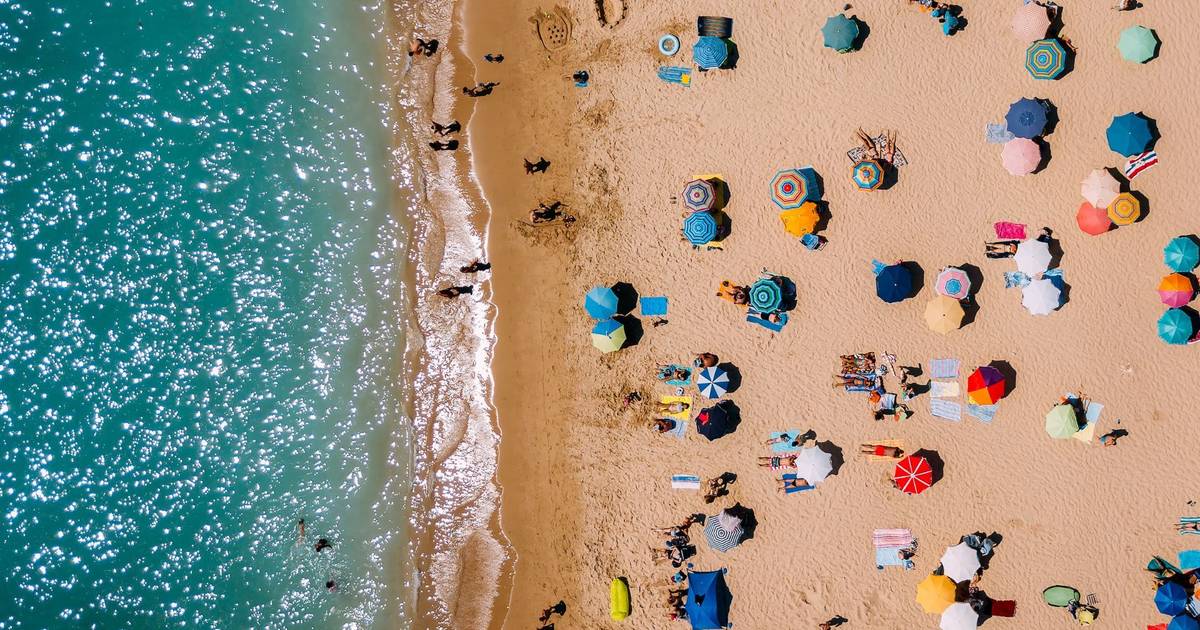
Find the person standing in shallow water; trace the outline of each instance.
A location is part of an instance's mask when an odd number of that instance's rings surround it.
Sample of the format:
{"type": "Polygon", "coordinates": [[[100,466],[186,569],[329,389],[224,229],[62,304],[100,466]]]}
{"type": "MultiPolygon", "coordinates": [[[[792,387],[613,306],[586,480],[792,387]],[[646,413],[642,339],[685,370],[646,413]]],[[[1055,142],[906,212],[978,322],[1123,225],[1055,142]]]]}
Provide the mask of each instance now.
{"type": "Polygon", "coordinates": [[[334,547],[328,540],[324,538],[320,538],[314,546],[315,552],[319,553],[326,549],[334,547]]]}
{"type": "Polygon", "coordinates": [[[464,294],[469,294],[473,293],[473,286],[454,286],[442,289],[437,292],[440,296],[452,299],[464,294]]]}

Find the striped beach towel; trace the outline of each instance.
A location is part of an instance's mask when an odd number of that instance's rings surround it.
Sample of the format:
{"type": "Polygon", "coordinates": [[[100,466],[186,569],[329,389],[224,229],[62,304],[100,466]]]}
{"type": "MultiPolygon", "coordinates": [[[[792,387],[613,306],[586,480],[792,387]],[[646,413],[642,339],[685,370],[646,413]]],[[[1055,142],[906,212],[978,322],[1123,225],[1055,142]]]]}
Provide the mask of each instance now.
{"type": "Polygon", "coordinates": [[[912,532],[908,529],[894,528],[892,529],[878,529],[874,530],[872,538],[875,548],[903,548],[911,545],[914,539],[912,532]]]}
{"type": "Polygon", "coordinates": [[[930,363],[930,378],[958,378],[959,361],[956,359],[933,359],[930,363]]]}
{"type": "Polygon", "coordinates": [[[701,485],[699,476],[686,474],[676,474],[671,477],[672,489],[693,490],[699,490],[701,485]]]}
{"type": "Polygon", "coordinates": [[[998,404],[988,405],[977,405],[968,403],[966,406],[966,414],[985,423],[991,423],[998,408],[998,404]]]}
{"type": "Polygon", "coordinates": [[[933,398],[930,402],[931,415],[944,419],[954,421],[961,421],[961,404],[948,400],[933,398]]]}
{"type": "Polygon", "coordinates": [[[1158,164],[1158,157],[1156,151],[1148,151],[1129,158],[1124,168],[1125,177],[1131,180],[1146,170],[1158,164]]]}

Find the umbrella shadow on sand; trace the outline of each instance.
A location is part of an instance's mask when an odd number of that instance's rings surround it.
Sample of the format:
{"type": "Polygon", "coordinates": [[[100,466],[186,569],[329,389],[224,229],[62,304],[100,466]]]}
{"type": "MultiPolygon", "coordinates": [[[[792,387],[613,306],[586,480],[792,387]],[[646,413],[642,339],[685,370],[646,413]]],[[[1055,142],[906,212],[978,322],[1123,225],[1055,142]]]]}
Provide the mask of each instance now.
{"type": "Polygon", "coordinates": [[[620,347],[623,349],[635,346],[640,342],[644,334],[644,329],[640,319],[631,315],[616,315],[612,318],[619,322],[624,326],[626,337],[625,343],[620,347]]]}
{"type": "Polygon", "coordinates": [[[970,282],[971,287],[966,300],[962,301],[962,305],[964,312],[964,317],[960,326],[964,327],[973,323],[981,307],[976,298],[979,291],[984,282],[984,276],[978,266],[970,264],[964,264],[957,266],[965,272],[970,282]]]}
{"type": "Polygon", "coordinates": [[[1007,397],[1015,390],[1017,382],[1017,375],[1015,370],[1008,361],[997,360],[989,362],[988,366],[998,371],[1005,378],[1005,389],[1003,397],[1007,397]]]}
{"type": "Polygon", "coordinates": [[[1038,164],[1034,169],[1031,174],[1037,174],[1044,170],[1048,165],[1052,158],[1052,150],[1050,144],[1040,137],[1033,139],[1033,142],[1038,146],[1040,154],[1040,160],[1038,164]]]}
{"type": "Polygon", "coordinates": [[[741,542],[753,539],[758,523],[753,510],[738,503],[724,510],[740,520],[743,531],[741,542]]]}
{"type": "Polygon", "coordinates": [[[729,362],[719,363],[717,367],[725,372],[729,379],[726,389],[726,393],[733,393],[742,385],[742,375],[739,368],[735,365],[729,362]]]}
{"type": "Polygon", "coordinates": [[[1141,191],[1129,191],[1132,196],[1139,202],[1141,213],[1136,222],[1134,223],[1139,223],[1145,221],[1150,214],[1150,201],[1141,191]]]}
{"type": "Polygon", "coordinates": [[[618,282],[611,287],[613,292],[617,297],[617,314],[626,315],[630,313],[637,307],[639,294],[635,288],[628,282],[618,282]]]}
{"type": "Polygon", "coordinates": [[[858,35],[851,43],[853,50],[857,51],[861,50],[870,34],[871,30],[870,26],[856,15],[850,17],[850,20],[854,22],[858,28],[858,35]]]}
{"type": "Polygon", "coordinates": [[[912,288],[909,294],[905,299],[909,299],[914,297],[919,294],[924,287],[925,279],[925,274],[922,266],[918,263],[914,261],[906,261],[899,264],[908,271],[912,278],[912,288]]]}
{"type": "Polygon", "coordinates": [[[831,456],[831,463],[832,469],[829,474],[831,476],[836,476],[845,462],[843,450],[842,448],[829,441],[816,442],[816,447],[831,456]]]}
{"type": "Polygon", "coordinates": [[[939,454],[935,451],[927,449],[921,449],[914,452],[913,455],[924,458],[930,465],[932,472],[932,480],[931,485],[935,485],[943,478],[945,465],[943,460],[939,454]]]}

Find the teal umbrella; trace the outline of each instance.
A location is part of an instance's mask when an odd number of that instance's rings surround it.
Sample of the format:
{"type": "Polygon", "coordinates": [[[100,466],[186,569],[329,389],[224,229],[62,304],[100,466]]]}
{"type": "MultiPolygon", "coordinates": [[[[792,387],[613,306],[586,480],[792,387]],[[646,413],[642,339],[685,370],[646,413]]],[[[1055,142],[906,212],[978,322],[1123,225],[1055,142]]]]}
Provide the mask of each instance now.
{"type": "Polygon", "coordinates": [[[1165,312],[1158,321],[1158,335],[1165,342],[1172,345],[1184,345],[1192,338],[1194,331],[1192,319],[1186,311],[1173,307],[1165,312]]]}
{"type": "Polygon", "coordinates": [[[595,287],[586,294],[585,301],[585,309],[590,317],[594,319],[601,320],[610,318],[617,313],[619,299],[614,291],[608,287],[595,287]]]}
{"type": "Polygon", "coordinates": [[[752,285],[749,291],[749,300],[750,306],[761,313],[770,313],[779,309],[783,300],[782,290],[778,283],[770,279],[765,278],[759,280],[752,285]]]}
{"type": "Polygon", "coordinates": [[[828,18],[821,30],[824,40],[824,46],[835,50],[842,54],[853,50],[854,41],[858,38],[860,32],[857,22],[843,14],[839,14],[828,18]]]}
{"type": "Polygon", "coordinates": [[[1159,42],[1154,31],[1143,26],[1137,25],[1128,28],[1121,32],[1117,46],[1123,59],[1136,63],[1145,63],[1153,58],[1157,49],[1159,42]]]}
{"type": "Polygon", "coordinates": [[[1063,45],[1056,39],[1043,39],[1032,43],[1027,49],[1026,60],[1026,68],[1033,78],[1048,80],[1056,79],[1065,72],[1067,53],[1063,45]]]}
{"type": "Polygon", "coordinates": [[[1126,157],[1130,157],[1145,152],[1153,139],[1153,132],[1149,120],[1139,113],[1130,112],[1114,117],[1106,131],[1106,139],[1111,150],[1126,157]]]}
{"type": "Polygon", "coordinates": [[[1200,247],[1195,239],[1187,236],[1180,236],[1171,240],[1164,249],[1163,255],[1165,264],[1174,271],[1184,273],[1192,271],[1200,262],[1200,247]]]}

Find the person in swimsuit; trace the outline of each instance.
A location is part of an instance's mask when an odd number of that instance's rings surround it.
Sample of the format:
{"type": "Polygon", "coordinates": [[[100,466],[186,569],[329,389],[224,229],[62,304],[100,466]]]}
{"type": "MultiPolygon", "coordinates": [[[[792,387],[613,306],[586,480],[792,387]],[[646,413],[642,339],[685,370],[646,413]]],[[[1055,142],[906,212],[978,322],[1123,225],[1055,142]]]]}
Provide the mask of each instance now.
{"type": "Polygon", "coordinates": [[[803,447],[808,441],[815,440],[816,436],[815,431],[810,429],[804,433],[794,436],[787,433],[783,433],[764,442],[768,446],[788,442],[790,447],[797,448],[803,447]]]}
{"type": "Polygon", "coordinates": [[[651,425],[658,433],[667,433],[674,430],[677,426],[675,419],[663,418],[654,418],[651,425]]]}
{"type": "Polygon", "coordinates": [[[1007,241],[985,242],[985,257],[995,259],[1012,257],[1016,254],[1019,242],[1015,240],[1005,240],[1007,241]]]}
{"type": "Polygon", "coordinates": [[[442,289],[437,292],[440,296],[447,298],[455,298],[461,295],[473,293],[473,286],[454,286],[442,289]]]}
{"type": "Polygon", "coordinates": [[[660,402],[656,403],[656,410],[660,413],[680,413],[690,410],[690,404],[685,402],[677,401],[668,403],[660,402]]]}
{"type": "Polygon", "coordinates": [[[777,491],[786,493],[787,490],[799,489],[809,487],[811,486],[804,478],[789,478],[787,479],[778,479],[776,480],[778,484],[777,491]]]}
{"type": "Polygon", "coordinates": [[[903,450],[897,447],[877,444],[860,444],[860,453],[865,454],[869,454],[881,457],[900,458],[903,456],[903,450]]]}
{"type": "Polygon", "coordinates": [[[696,367],[701,368],[714,367],[718,365],[719,361],[719,357],[711,353],[705,352],[696,354],[693,363],[696,367]]]}
{"type": "Polygon", "coordinates": [[[784,455],[780,456],[763,456],[758,458],[760,467],[775,469],[786,468],[795,468],[798,455],[784,455]]]}
{"type": "Polygon", "coordinates": [[[460,272],[465,273],[475,273],[490,270],[492,264],[475,259],[471,264],[460,267],[460,272]]]}
{"type": "Polygon", "coordinates": [[[856,374],[842,374],[833,376],[834,380],[832,384],[832,388],[845,387],[874,387],[875,383],[875,378],[856,374]]]}

